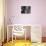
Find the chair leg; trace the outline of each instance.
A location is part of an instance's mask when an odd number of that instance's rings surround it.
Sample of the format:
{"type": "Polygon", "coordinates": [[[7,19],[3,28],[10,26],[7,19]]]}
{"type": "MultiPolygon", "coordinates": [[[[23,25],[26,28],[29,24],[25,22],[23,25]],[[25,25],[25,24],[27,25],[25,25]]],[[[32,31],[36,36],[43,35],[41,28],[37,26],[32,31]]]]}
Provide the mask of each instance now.
{"type": "Polygon", "coordinates": [[[15,43],[16,41],[16,35],[15,37],[15,43]]]}

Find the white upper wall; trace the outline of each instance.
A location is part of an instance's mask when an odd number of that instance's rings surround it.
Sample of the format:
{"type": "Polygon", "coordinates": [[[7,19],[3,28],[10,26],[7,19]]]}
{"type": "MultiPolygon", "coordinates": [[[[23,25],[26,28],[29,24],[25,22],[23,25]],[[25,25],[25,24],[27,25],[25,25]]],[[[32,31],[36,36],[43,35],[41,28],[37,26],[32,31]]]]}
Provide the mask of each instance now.
{"type": "MultiPolygon", "coordinates": [[[[8,17],[7,18],[8,18],[8,24],[11,24],[12,21],[12,25],[14,23],[14,24],[39,24],[45,27],[46,26],[46,0],[7,0],[7,7],[8,9],[7,9],[8,11],[7,12],[8,17]],[[31,14],[21,14],[21,6],[31,6],[31,14]],[[10,21],[8,17],[10,17],[10,21]]],[[[44,33],[46,34],[44,31],[43,35],[44,36],[44,33]]],[[[44,30],[45,31],[45,30],[44,30]]],[[[45,35],[46,36],[46,35],[45,35]]]]}

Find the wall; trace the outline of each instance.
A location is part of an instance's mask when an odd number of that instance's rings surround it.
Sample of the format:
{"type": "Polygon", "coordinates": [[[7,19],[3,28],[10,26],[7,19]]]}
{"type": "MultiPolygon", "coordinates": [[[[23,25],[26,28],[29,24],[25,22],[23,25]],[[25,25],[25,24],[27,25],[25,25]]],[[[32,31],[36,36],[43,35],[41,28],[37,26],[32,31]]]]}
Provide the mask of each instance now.
{"type": "Polygon", "coordinates": [[[46,37],[46,0],[7,0],[7,24],[40,24],[42,27],[43,37],[46,37]],[[21,14],[21,6],[29,6],[27,5],[31,6],[31,14],[21,14]],[[9,18],[10,18],[10,19],[9,20],[9,18]]]}

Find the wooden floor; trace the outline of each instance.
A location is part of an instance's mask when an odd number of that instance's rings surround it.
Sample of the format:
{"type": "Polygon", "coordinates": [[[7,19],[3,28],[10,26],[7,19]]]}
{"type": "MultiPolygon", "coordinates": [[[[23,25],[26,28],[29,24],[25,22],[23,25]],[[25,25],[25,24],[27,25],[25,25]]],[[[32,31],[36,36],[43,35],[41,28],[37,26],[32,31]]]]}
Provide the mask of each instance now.
{"type": "Polygon", "coordinates": [[[27,40],[28,41],[20,40],[16,40],[15,42],[15,39],[12,43],[12,41],[7,42],[9,43],[4,42],[6,43],[2,46],[46,46],[46,37],[42,37],[42,41],[43,43],[38,44],[40,43],[31,43],[31,41],[27,40]]]}
{"type": "Polygon", "coordinates": [[[12,41],[14,42],[10,41],[9,42],[4,44],[3,46],[46,46],[46,43],[31,43],[30,41],[18,40],[14,41],[16,40],[12,41]]]}
{"type": "Polygon", "coordinates": [[[2,46],[31,46],[31,42],[29,41],[20,40],[16,40],[16,41],[11,42],[13,41],[11,41],[7,43],[6,43],[2,46]]]}

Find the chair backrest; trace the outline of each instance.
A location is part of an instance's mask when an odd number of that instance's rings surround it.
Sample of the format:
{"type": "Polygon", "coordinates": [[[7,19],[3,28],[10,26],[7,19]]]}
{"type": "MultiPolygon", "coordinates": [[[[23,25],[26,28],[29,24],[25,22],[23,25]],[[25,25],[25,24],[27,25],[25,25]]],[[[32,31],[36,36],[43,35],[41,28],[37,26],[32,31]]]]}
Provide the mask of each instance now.
{"type": "Polygon", "coordinates": [[[25,31],[24,32],[23,26],[19,25],[15,25],[12,30],[13,32],[12,31],[13,35],[18,36],[22,36],[23,35],[25,31]]]}

